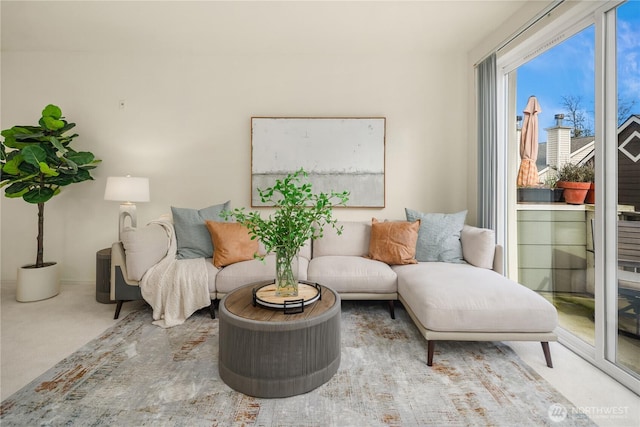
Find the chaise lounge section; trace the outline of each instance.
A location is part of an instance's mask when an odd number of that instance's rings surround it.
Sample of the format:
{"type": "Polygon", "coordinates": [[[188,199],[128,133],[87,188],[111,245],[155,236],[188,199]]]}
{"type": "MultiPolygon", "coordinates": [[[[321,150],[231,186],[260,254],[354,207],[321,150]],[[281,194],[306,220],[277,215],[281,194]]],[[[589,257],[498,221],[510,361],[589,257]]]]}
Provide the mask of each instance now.
{"type": "Polygon", "coordinates": [[[398,286],[399,298],[416,325],[428,342],[428,366],[432,365],[435,341],[449,340],[458,341],[540,341],[542,345],[547,365],[552,368],[552,363],[548,343],[557,339],[553,331],[557,325],[557,317],[555,309],[550,303],[533,291],[490,270],[477,268],[471,265],[451,265],[444,263],[420,264],[416,266],[398,266],[393,268],[398,273],[398,286]]]}
{"type": "Polygon", "coordinates": [[[421,262],[403,265],[391,265],[369,258],[371,224],[366,222],[340,222],[344,232],[339,236],[333,230],[326,231],[323,237],[313,242],[313,256],[309,266],[308,279],[332,287],[338,291],[342,299],[388,300],[392,316],[394,299],[400,301],[428,343],[427,365],[432,366],[435,342],[444,340],[465,341],[541,341],[547,366],[553,367],[548,342],[556,341],[557,311],[553,305],[535,292],[501,274],[502,246],[496,245],[493,231],[465,225],[459,234],[465,263],[421,262]]]}

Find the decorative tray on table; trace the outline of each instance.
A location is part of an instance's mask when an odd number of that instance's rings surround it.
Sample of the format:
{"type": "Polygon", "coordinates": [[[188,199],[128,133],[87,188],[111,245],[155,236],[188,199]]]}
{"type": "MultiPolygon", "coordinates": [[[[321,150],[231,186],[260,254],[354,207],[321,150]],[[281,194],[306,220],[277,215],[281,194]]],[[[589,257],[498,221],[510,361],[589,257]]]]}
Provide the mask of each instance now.
{"type": "Polygon", "coordinates": [[[252,292],[253,298],[253,306],[259,305],[263,307],[274,309],[280,309],[284,310],[285,314],[289,314],[300,313],[304,311],[304,307],[309,305],[321,299],[321,288],[319,284],[305,281],[299,281],[298,286],[298,295],[285,297],[281,296],[276,296],[276,286],[273,282],[260,285],[254,288],[252,292]]]}

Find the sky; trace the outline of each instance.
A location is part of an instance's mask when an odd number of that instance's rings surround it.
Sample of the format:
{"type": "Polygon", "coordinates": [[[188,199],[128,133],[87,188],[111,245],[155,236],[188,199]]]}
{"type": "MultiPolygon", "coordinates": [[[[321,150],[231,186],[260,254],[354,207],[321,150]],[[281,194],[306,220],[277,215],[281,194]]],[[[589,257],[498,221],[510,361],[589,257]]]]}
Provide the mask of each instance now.
{"type": "MultiPolygon", "coordinates": [[[[529,96],[535,95],[543,111],[539,114],[540,142],[546,142],[546,134],[544,129],[555,125],[554,114],[564,113],[567,117],[566,110],[562,103],[562,97],[577,96],[582,98],[581,104],[582,110],[587,118],[587,127],[593,130],[595,76],[594,72],[595,54],[594,50],[595,38],[595,26],[591,26],[519,67],[517,71],[517,115],[522,116],[529,96]]],[[[618,8],[617,29],[618,92],[620,100],[636,103],[630,114],[640,114],[640,1],[635,0],[626,3],[618,8]]]]}

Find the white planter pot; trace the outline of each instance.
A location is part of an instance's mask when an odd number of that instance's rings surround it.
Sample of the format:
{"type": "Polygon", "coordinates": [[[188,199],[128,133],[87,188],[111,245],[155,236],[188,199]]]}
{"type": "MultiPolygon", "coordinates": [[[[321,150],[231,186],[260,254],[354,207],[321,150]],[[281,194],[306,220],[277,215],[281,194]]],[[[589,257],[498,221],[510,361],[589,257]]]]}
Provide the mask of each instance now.
{"type": "Polygon", "coordinates": [[[18,270],[16,296],[17,301],[22,302],[28,302],[37,301],[50,298],[56,296],[60,291],[60,286],[58,276],[58,264],[54,264],[39,268],[27,268],[27,266],[20,267],[18,270]]]}

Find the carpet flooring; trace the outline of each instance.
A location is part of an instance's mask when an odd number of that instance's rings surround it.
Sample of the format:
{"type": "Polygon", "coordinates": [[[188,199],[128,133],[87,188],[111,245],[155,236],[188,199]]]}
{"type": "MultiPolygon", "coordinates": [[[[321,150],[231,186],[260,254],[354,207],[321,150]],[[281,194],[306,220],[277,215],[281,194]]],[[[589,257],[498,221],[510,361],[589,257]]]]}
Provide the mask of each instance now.
{"type": "Polygon", "coordinates": [[[509,347],[501,343],[473,342],[445,342],[437,344],[433,367],[426,366],[426,343],[402,307],[396,308],[396,320],[391,319],[383,304],[372,302],[343,301],[341,323],[342,352],[340,369],[327,383],[306,394],[282,399],[263,399],[246,396],[229,388],[218,376],[218,320],[211,320],[206,309],[196,313],[184,324],[170,329],[164,329],[151,325],[151,309],[143,309],[130,315],[4,401],[0,410],[0,423],[4,426],[68,425],[89,426],[372,426],[569,426],[595,425],[516,355],[509,347]]]}

